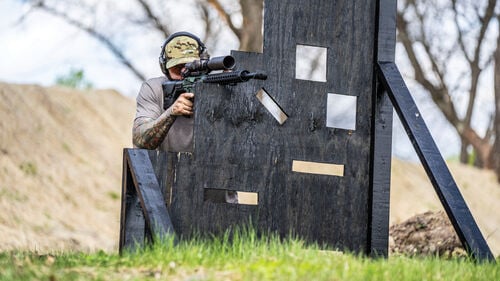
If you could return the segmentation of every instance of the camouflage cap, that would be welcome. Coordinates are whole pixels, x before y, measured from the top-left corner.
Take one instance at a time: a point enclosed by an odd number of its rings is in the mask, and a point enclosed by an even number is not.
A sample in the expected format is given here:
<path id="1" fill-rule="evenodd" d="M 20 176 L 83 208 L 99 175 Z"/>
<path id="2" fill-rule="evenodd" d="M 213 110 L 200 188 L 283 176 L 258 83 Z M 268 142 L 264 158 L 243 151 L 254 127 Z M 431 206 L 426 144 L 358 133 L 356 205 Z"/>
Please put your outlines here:
<path id="1" fill-rule="evenodd" d="M 165 50 L 165 57 L 167 58 L 166 69 L 176 66 L 176 65 L 188 63 L 193 61 L 199 59 L 199 44 L 195 39 L 188 36 L 179 36 L 174 38 L 166 45 Z"/>

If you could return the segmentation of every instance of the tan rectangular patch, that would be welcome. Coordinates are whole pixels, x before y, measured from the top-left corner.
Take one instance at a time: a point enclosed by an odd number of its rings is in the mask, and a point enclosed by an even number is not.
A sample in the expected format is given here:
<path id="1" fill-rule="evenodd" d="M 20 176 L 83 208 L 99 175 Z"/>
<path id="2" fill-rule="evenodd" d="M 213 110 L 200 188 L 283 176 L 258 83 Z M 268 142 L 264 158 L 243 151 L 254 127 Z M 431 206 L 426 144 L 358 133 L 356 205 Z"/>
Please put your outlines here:
<path id="1" fill-rule="evenodd" d="M 250 192 L 244 192 L 238 191 L 238 204 L 247 205 L 258 205 L 258 193 Z"/>
<path id="2" fill-rule="evenodd" d="M 292 171 L 296 172 L 305 173 L 325 175 L 338 176 L 344 176 L 344 165 L 313 162 L 293 160 L 292 165 Z"/>
<path id="3" fill-rule="evenodd" d="M 283 113 L 283 111 L 273 98 L 262 88 L 257 92 L 256 96 L 257 98 L 262 104 L 279 123 L 281 125 L 286 121 L 288 117 L 284 111 Z"/>

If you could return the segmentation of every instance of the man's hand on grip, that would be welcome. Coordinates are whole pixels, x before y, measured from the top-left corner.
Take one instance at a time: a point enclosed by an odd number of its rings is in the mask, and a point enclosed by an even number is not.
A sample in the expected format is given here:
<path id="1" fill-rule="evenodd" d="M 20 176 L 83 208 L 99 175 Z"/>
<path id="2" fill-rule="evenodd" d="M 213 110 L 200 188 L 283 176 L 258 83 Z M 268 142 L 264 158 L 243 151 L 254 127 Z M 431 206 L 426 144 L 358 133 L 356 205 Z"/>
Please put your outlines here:
<path id="1" fill-rule="evenodd" d="M 189 116 L 193 115 L 193 103 L 194 93 L 187 93 L 187 92 L 179 95 L 179 96 L 172 106 L 172 113 L 170 114 L 178 116 L 183 115 Z"/>

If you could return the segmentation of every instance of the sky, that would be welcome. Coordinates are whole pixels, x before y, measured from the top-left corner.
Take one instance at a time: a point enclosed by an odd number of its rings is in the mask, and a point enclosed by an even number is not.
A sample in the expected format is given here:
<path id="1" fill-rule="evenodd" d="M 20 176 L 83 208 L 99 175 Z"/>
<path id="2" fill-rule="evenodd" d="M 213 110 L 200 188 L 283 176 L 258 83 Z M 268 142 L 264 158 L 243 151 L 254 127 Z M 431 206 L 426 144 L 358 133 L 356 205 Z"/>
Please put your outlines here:
<path id="1" fill-rule="evenodd" d="M 124 70 L 108 50 L 92 39 L 84 32 L 68 26 L 62 21 L 44 13 L 32 13 L 23 22 L 18 21 L 28 7 L 20 1 L 12 0 L 1 0 L 0 8 L 0 81 L 12 83 L 34 83 L 46 86 L 53 85 L 57 77 L 67 75 L 70 69 L 84 69 L 86 78 L 97 88 L 113 88 L 128 96 L 133 96 L 138 87 L 139 81 L 128 71 Z"/>
<path id="2" fill-rule="evenodd" d="M 20 17 L 27 11 L 28 6 L 17 0 L 0 0 L 0 82 L 37 84 L 47 86 L 54 85 L 57 78 L 68 74 L 71 69 L 83 69 L 87 80 L 91 82 L 95 88 L 112 88 L 129 97 L 135 98 L 141 83 L 130 71 L 124 69 L 108 50 L 81 30 L 68 26 L 62 21 L 44 13 L 39 12 L 31 13 L 24 21 L 19 22 Z M 436 139 L 437 145 L 446 157 L 458 154 L 459 144 L 457 137 L 451 126 L 443 122 L 434 122 L 441 117 L 437 116 L 435 110 L 425 105 L 421 110 L 427 123 L 431 123 L 430 129 Z M 160 44 L 151 38 L 142 42 L 134 42 L 138 61 L 142 71 L 149 77 L 161 75 L 157 61 Z M 394 114 L 393 153 L 399 157 L 408 160 L 417 161 L 416 155 L 396 115 Z M 233 42 L 223 50 L 218 49 L 211 55 L 222 55 L 237 47 L 237 43 Z M 426 117 L 426 112 L 432 112 Z"/>
<path id="3" fill-rule="evenodd" d="M 135 97 L 139 89 L 141 81 L 136 78 L 130 71 L 125 69 L 109 51 L 85 32 L 69 26 L 62 20 L 40 11 L 31 12 L 23 21 L 18 21 L 28 9 L 28 5 L 19 0 L 0 0 L 0 81 L 12 83 L 35 83 L 47 86 L 54 84 L 57 77 L 67 75 L 71 69 L 83 69 L 86 77 L 97 88 L 114 88 L 126 96 Z M 134 56 L 135 65 L 148 77 L 154 77 L 162 74 L 158 65 L 158 58 L 163 40 L 156 34 L 140 34 L 140 39 L 128 44 L 128 56 Z M 232 49 L 237 49 L 238 45 L 234 38 L 229 38 L 227 46 L 223 49 L 218 46 L 211 46 L 211 56 L 226 54 Z M 189 5 L 191 1 L 185 1 L 176 6 Z M 127 5 L 125 0 L 121 0 L 120 4 Z M 183 29 L 183 25 L 178 24 L 179 28 Z M 193 31 L 193 26 L 188 28 Z"/>

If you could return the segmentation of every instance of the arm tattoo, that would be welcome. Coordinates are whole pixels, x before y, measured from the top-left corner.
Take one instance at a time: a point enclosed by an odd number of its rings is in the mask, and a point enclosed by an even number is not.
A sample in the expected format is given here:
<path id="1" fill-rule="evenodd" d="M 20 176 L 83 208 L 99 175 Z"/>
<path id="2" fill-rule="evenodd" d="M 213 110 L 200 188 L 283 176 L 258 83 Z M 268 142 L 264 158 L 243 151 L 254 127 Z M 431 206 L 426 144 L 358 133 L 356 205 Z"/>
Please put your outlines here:
<path id="1" fill-rule="evenodd" d="M 133 144 L 140 148 L 151 149 L 155 149 L 162 143 L 170 128 L 175 120 L 175 117 L 170 115 L 167 110 L 158 118 L 156 120 L 148 118 L 143 119 L 136 122 L 133 127 Z"/>

